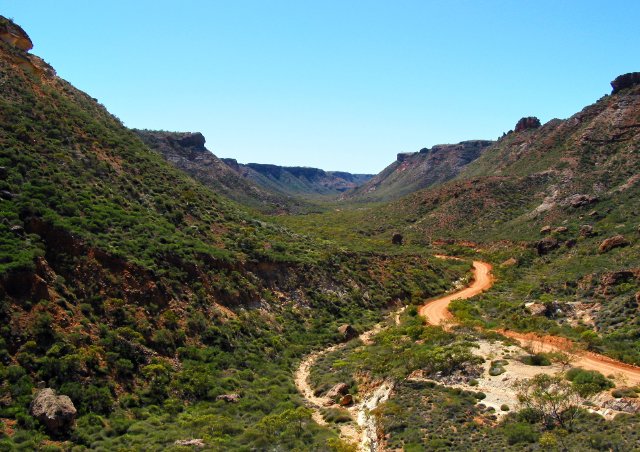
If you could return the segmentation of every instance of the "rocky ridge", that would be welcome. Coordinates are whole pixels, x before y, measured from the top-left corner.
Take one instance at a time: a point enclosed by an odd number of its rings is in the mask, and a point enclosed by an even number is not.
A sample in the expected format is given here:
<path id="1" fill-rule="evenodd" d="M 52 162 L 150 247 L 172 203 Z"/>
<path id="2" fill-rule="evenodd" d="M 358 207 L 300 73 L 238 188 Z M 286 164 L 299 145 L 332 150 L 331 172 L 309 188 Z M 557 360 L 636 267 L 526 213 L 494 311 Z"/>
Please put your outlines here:
<path id="1" fill-rule="evenodd" d="M 457 176 L 464 167 L 479 157 L 493 142 L 488 140 L 472 140 L 461 142 L 457 144 L 446 144 L 436 145 L 431 148 L 423 148 L 419 152 L 409 153 L 399 153 L 396 160 L 380 173 L 358 188 L 345 194 L 341 199 L 363 201 L 376 201 L 396 199 L 412 192 L 443 183 Z"/>

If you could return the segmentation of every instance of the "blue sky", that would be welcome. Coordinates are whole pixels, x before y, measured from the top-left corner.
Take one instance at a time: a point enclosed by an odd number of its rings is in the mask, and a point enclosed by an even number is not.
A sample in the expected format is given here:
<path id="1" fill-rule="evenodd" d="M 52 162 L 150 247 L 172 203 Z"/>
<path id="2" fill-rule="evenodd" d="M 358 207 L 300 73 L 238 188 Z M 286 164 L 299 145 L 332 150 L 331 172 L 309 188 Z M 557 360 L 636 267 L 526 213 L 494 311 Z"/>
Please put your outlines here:
<path id="1" fill-rule="evenodd" d="M 28 32 L 35 44 L 33 51 L 55 67 L 59 75 L 99 100 L 129 127 L 204 132 L 208 148 L 218 156 L 253 162 L 319 167 L 324 169 L 376 173 L 394 160 L 396 153 L 414 151 L 426 146 L 478 138 L 493 139 L 512 128 L 521 116 L 536 115 L 544 122 L 554 117 L 565 118 L 610 92 L 609 82 L 618 74 L 640 70 L 639 1 L 464 1 L 250 0 L 166 1 L 1 0 L 0 14 L 13 18 Z"/>

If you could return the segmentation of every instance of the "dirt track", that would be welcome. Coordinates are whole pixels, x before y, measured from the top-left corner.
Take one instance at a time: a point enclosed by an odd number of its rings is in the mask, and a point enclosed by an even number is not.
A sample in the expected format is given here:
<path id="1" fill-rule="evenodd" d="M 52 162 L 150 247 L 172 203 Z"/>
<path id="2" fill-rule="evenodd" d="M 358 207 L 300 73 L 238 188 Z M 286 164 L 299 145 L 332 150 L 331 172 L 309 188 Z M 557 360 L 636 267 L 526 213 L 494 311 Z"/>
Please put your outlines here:
<path id="1" fill-rule="evenodd" d="M 521 333 L 501 329 L 500 333 L 519 342 L 521 346 L 529 348 L 536 352 L 564 352 L 572 355 L 571 365 L 590 370 L 596 370 L 607 376 L 613 375 L 617 383 L 631 386 L 640 384 L 640 367 L 627 364 L 599 354 L 577 350 L 575 344 L 568 339 L 551 336 L 543 336 L 531 333 Z M 494 280 L 491 274 L 492 266 L 486 262 L 474 261 L 474 280 L 472 284 L 464 289 L 426 303 L 419 309 L 419 314 L 424 317 L 430 323 L 436 325 L 443 323 L 453 323 L 453 317 L 448 309 L 450 302 L 456 299 L 468 299 L 490 288 L 493 284 Z"/>

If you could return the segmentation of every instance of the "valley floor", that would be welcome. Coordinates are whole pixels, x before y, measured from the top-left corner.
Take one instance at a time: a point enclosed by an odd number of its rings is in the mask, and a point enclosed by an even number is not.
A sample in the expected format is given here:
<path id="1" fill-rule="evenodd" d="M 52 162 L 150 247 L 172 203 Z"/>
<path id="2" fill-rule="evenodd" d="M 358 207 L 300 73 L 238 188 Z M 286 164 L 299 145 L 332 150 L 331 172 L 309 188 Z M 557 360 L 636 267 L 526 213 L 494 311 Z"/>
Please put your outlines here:
<path id="1" fill-rule="evenodd" d="M 481 375 L 470 384 L 466 382 L 445 382 L 424 376 L 421 371 L 414 372 L 405 379 L 409 382 L 428 382 L 465 391 L 480 391 L 485 396 L 479 403 L 495 411 L 497 419 L 506 415 L 510 409 L 519 406 L 518 396 L 514 388 L 517 382 L 531 379 L 539 374 L 554 375 L 562 374 L 568 367 L 579 367 L 583 369 L 597 371 L 609 377 L 618 386 L 634 386 L 640 384 L 640 368 L 596 353 L 581 350 L 569 339 L 503 330 L 498 330 L 499 334 L 507 339 L 507 343 L 497 340 L 478 340 L 473 354 L 483 359 Z M 371 451 L 384 450 L 385 438 L 378 418 L 370 413 L 381 403 L 393 396 L 394 384 L 392 380 L 374 381 L 361 395 L 360 401 L 346 409 L 353 422 L 343 422 L 337 425 L 341 437 L 346 443 L 357 444 L 358 451 Z M 457 289 L 453 292 L 426 302 L 417 311 L 429 324 L 443 327 L 447 331 L 451 331 L 457 323 L 448 308 L 453 300 L 472 298 L 491 288 L 495 282 L 491 264 L 481 261 L 473 261 L 473 280 L 467 287 Z M 327 409 L 341 410 L 341 405 L 319 391 L 315 391 L 309 380 L 312 368 L 320 358 L 345 348 L 346 343 L 340 343 L 310 354 L 302 361 L 295 374 L 296 387 L 306 400 L 313 412 L 313 419 L 322 426 L 331 425 L 325 418 Z M 598 395 L 589 411 L 610 419 L 623 412 L 615 409 L 615 400 L 608 392 Z M 523 356 L 541 353 L 563 353 L 564 362 L 543 366 L 526 365 L 521 361 Z M 364 346 L 371 345 L 373 337 L 386 327 L 381 323 L 358 337 Z M 499 375 L 490 374 L 496 360 L 502 362 L 503 370 Z M 392 315 L 395 324 L 399 324 L 401 310 Z M 444 259 L 459 259 L 453 257 L 438 255 Z M 516 342 L 510 344 L 508 338 Z"/>

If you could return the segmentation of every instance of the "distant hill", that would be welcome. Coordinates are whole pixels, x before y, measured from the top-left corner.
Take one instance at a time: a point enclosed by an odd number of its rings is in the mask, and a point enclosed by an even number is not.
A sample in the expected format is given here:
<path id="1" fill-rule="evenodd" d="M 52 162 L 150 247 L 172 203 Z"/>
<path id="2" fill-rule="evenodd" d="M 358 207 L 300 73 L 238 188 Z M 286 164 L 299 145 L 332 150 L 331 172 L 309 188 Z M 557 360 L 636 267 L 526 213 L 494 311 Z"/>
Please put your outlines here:
<path id="1" fill-rule="evenodd" d="M 454 144 L 437 145 L 430 148 L 426 148 L 414 153 L 400 153 L 395 161 L 380 173 L 352 191 L 346 193 L 341 199 L 363 201 L 386 201 L 396 199 L 408 194 L 449 180 L 457 176 L 464 167 L 476 159 L 494 142 L 486 140 L 473 140 Z"/>
<path id="2" fill-rule="evenodd" d="M 316 199 L 330 197 L 358 187 L 374 176 L 366 174 L 355 174 L 339 171 L 325 171 L 321 169 L 306 167 L 287 167 L 269 164 L 260 164 L 256 163 L 240 164 L 234 159 L 223 157 L 223 161 L 244 178 L 266 189 L 279 193 L 297 197 Z"/>
<path id="3" fill-rule="evenodd" d="M 303 202 L 283 193 L 274 191 L 256 184 L 251 180 L 242 176 L 235 171 L 224 161 L 216 156 L 205 147 L 205 138 L 201 133 L 156 131 L 148 130 L 133 130 L 152 150 L 159 153 L 170 163 L 225 196 L 244 205 L 258 209 L 265 212 L 275 213 L 296 211 L 301 208 Z"/>

